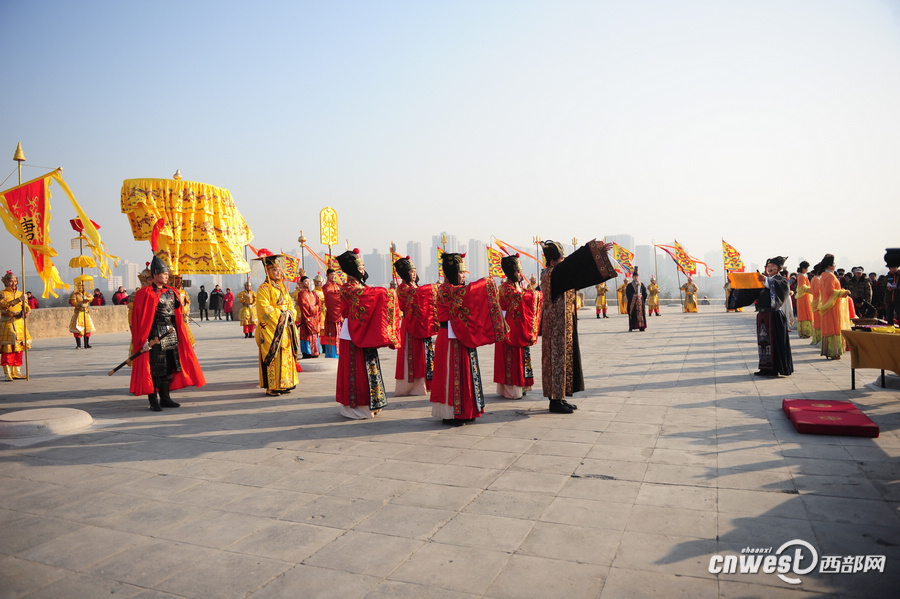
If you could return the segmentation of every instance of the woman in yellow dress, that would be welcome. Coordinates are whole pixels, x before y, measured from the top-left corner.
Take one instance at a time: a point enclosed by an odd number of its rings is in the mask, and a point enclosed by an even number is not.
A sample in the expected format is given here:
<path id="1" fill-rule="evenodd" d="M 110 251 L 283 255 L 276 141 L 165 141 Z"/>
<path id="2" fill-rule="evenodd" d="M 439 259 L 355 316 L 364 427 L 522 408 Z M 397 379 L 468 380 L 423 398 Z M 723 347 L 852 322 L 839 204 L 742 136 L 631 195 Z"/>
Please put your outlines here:
<path id="1" fill-rule="evenodd" d="M 692 278 L 693 277 L 687 276 L 687 282 L 679 288 L 684 292 L 685 296 L 684 313 L 694 313 L 698 312 L 698 307 L 696 296 L 699 289 L 697 285 L 693 283 Z"/>
<path id="2" fill-rule="evenodd" d="M 83 335 L 85 349 L 91 348 L 89 340 L 95 328 L 88 309 L 94 296 L 85 290 L 85 284 L 89 282 L 87 289 L 93 288 L 93 278 L 89 275 L 82 275 L 74 278 L 74 290 L 69 299 L 69 304 L 74 307 L 74 313 L 70 321 L 69 330 L 74 335 L 76 342 L 76 349 L 81 349 L 82 345 L 81 340 Z"/>

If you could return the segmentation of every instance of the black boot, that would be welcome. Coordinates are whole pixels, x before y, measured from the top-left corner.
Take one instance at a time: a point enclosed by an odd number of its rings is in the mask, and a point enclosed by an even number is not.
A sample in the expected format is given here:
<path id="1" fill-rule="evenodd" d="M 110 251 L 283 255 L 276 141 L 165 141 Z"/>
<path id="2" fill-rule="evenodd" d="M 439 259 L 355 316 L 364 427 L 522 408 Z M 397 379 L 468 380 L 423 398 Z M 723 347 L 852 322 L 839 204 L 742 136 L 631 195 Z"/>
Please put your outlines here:
<path id="1" fill-rule="evenodd" d="M 85 336 L 84 339 L 84 347 L 85 349 L 89 349 L 92 347 L 89 342 L 89 336 Z"/>
<path id="2" fill-rule="evenodd" d="M 170 396 L 169 390 L 170 384 L 168 380 L 160 385 L 158 389 L 161 400 L 160 402 L 160 406 L 166 408 L 176 408 L 180 407 L 180 404 L 173 401 Z"/>
<path id="3" fill-rule="evenodd" d="M 76 349 L 81 349 L 81 337 L 75 337 L 76 343 Z"/>
<path id="4" fill-rule="evenodd" d="M 566 404 L 561 400 L 550 400 L 549 405 L 549 410 L 551 413 L 570 414 L 574 413 L 574 409 L 570 406 Z"/>
<path id="5" fill-rule="evenodd" d="M 159 412 L 163 410 L 159 403 L 156 393 L 151 393 L 148 397 L 150 405 L 150 409 L 155 412 Z"/>

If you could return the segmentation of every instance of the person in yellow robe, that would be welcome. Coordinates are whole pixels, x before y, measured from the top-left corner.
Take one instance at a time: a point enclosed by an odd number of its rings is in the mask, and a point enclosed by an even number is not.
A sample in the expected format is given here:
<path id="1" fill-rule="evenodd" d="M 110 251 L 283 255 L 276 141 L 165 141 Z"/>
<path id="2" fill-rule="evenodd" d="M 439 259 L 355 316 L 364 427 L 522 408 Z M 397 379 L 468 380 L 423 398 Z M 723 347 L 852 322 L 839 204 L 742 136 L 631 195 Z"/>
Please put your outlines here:
<path id="1" fill-rule="evenodd" d="M 324 280 L 319 272 L 313 279 L 314 285 L 314 291 L 319 298 L 320 310 L 320 328 L 319 332 L 320 338 L 323 334 L 324 336 L 326 315 L 325 298 L 323 287 Z"/>
<path id="2" fill-rule="evenodd" d="M 196 346 L 196 341 L 189 326 L 190 318 L 190 299 L 189 295 L 183 288 L 183 277 L 180 275 L 174 275 L 172 279 L 173 283 L 172 286 L 178 294 L 182 309 L 182 317 L 185 328 L 187 340 L 192 347 Z"/>
<path id="3" fill-rule="evenodd" d="M 725 303 L 727 312 L 743 312 L 743 307 L 729 308 L 729 300 L 732 293 L 732 289 L 731 282 L 727 280 L 723 288 L 725 291 Z"/>
<path id="4" fill-rule="evenodd" d="M 23 351 L 31 345 L 31 339 L 26 330 L 25 321 L 31 310 L 23 293 L 18 290 L 18 279 L 10 270 L 2 278 L 5 289 L 0 292 L 0 366 L 2 364 L 6 382 L 26 378 L 20 370 L 23 363 Z"/>
<path id="5" fill-rule="evenodd" d="M 834 258 L 833 254 L 826 254 L 820 264 L 823 271 L 820 277 L 818 310 L 821 316 L 821 333 L 822 337 L 821 354 L 829 359 L 840 359 L 845 350 L 845 342 L 841 334 L 841 329 L 848 329 L 850 326 L 848 306 L 846 297 L 850 294 L 849 290 L 842 288 L 840 282 L 834 273 L 835 269 Z"/>
<path id="6" fill-rule="evenodd" d="M 685 297 L 684 312 L 687 313 L 694 313 L 698 312 L 698 306 L 696 296 L 699 290 L 698 286 L 692 282 L 692 277 L 688 276 L 687 281 L 680 289 L 684 292 Z"/>
<path id="7" fill-rule="evenodd" d="M 654 311 L 656 316 L 660 316 L 659 309 L 659 299 L 660 289 L 656 281 L 655 277 L 651 276 L 650 280 L 650 284 L 647 288 L 648 294 L 648 300 L 647 304 L 648 310 L 648 317 L 653 315 Z"/>
<path id="8" fill-rule="evenodd" d="M 810 302 L 813 320 L 813 330 L 810 345 L 816 345 L 820 343 L 822 338 L 821 329 L 821 315 L 818 309 L 820 296 L 821 272 L 821 265 L 817 264 L 813 267 L 812 276 L 810 279 L 810 294 L 812 297 Z"/>
<path id="9" fill-rule="evenodd" d="M 73 291 L 68 302 L 74 309 L 74 313 L 70 321 L 69 328 L 76 341 L 76 349 L 82 349 L 82 335 L 84 338 L 84 349 L 91 349 L 90 338 L 95 329 L 89 310 L 90 305 L 94 296 L 85 289 L 93 288 L 93 278 L 88 275 L 82 275 L 75 278 Z M 86 288 L 84 283 L 91 282 Z"/>
<path id="10" fill-rule="evenodd" d="M 628 284 L 629 284 L 628 277 L 626 276 L 623 282 L 617 289 L 617 300 L 618 304 L 619 314 L 627 314 L 627 300 L 625 295 L 625 291 Z"/>
<path id="11" fill-rule="evenodd" d="M 797 277 L 796 297 L 797 303 L 798 337 L 803 338 L 811 338 L 813 334 L 813 325 L 812 306 L 811 287 L 807 272 L 810 264 L 806 261 L 802 261 L 799 265 Z"/>
<path id="12" fill-rule="evenodd" d="M 244 290 L 238 294 L 237 299 L 241 306 L 239 317 L 240 323 L 242 326 L 245 338 L 254 338 L 254 334 L 257 323 L 256 305 L 257 299 L 256 293 L 252 291 L 251 283 L 248 281 L 244 283 Z"/>
<path id="13" fill-rule="evenodd" d="M 267 390 L 266 394 L 272 396 L 290 392 L 297 386 L 297 358 L 299 351 L 299 342 L 295 323 L 296 313 L 293 300 L 283 280 L 283 270 L 279 260 L 280 255 L 269 254 L 260 257 L 266 267 L 266 279 L 257 289 L 257 314 L 259 325 L 256 332 L 256 339 L 259 350 L 260 376 L 260 387 Z"/>
<path id="14" fill-rule="evenodd" d="M 595 285 L 596 295 L 596 318 L 608 318 L 607 312 L 608 306 L 606 295 L 608 291 L 608 286 L 606 282 Z"/>

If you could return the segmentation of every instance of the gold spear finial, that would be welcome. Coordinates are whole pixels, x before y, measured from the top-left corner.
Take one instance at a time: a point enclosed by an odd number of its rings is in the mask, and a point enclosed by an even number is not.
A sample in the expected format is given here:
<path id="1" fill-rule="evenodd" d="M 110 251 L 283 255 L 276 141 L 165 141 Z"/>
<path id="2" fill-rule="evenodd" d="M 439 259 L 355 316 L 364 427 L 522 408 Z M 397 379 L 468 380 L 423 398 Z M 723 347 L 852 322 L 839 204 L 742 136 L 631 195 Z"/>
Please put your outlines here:
<path id="1" fill-rule="evenodd" d="M 17 148 L 15 152 L 13 160 L 18 162 L 22 162 L 26 161 L 26 159 L 23 151 L 20 142 L 17 143 Z"/>

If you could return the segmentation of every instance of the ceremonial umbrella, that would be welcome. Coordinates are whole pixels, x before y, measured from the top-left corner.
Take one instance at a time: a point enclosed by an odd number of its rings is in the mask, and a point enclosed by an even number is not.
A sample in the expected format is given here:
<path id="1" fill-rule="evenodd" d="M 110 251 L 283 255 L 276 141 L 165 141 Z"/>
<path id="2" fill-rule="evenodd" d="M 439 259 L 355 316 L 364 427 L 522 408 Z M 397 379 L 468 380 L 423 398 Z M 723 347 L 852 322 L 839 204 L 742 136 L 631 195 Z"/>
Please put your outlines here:
<path id="1" fill-rule="evenodd" d="M 173 179 L 128 179 L 123 182 L 121 197 L 121 211 L 128 216 L 135 241 L 149 240 L 155 254 L 169 266 L 172 275 L 197 274 L 236 274 L 250 272 L 250 267 L 243 255 L 243 249 L 254 237 L 236 206 L 229 190 L 204 183 L 181 180 L 181 175 L 177 172 Z"/>

